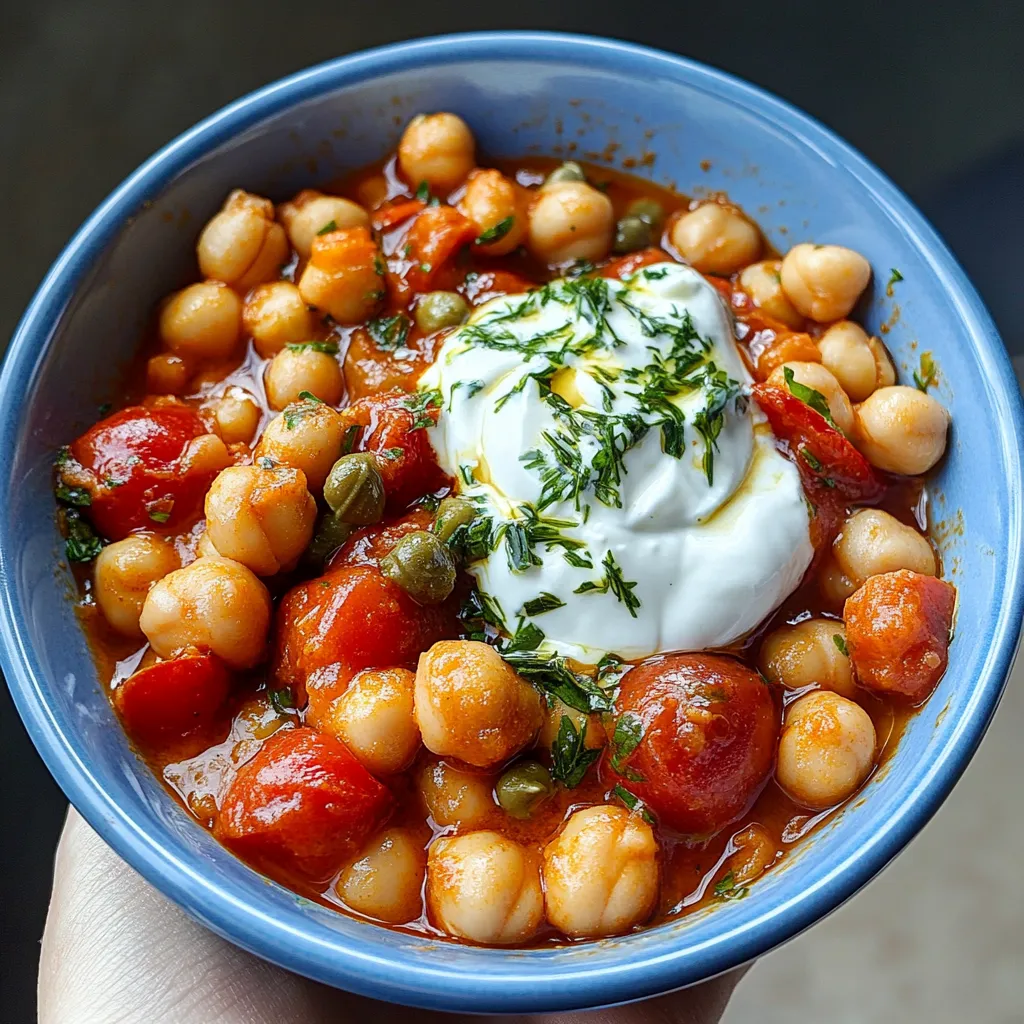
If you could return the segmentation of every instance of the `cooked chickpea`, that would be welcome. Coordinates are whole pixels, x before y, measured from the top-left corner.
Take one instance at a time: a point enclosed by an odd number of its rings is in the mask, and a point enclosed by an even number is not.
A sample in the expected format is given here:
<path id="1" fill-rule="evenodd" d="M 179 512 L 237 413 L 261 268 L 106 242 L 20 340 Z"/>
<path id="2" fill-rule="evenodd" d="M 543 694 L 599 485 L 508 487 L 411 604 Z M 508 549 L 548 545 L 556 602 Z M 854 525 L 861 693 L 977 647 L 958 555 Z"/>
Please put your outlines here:
<path id="1" fill-rule="evenodd" d="M 921 474 L 933 467 L 944 454 L 950 417 L 945 407 L 931 396 L 912 387 L 898 385 L 879 388 L 857 407 L 854 440 L 860 450 L 873 465 L 885 471 L 906 475 Z"/>
<path id="2" fill-rule="evenodd" d="M 937 568 L 935 554 L 926 537 L 881 509 L 863 509 L 853 514 L 845 523 L 833 546 L 835 561 L 843 575 L 858 589 L 870 576 L 906 569 L 925 575 L 936 576 Z"/>
<path id="3" fill-rule="evenodd" d="M 228 197 L 223 207 L 204 227 L 197 244 L 197 253 L 200 270 L 204 276 L 225 283 L 243 293 L 258 284 L 276 277 L 280 267 L 288 259 L 288 244 L 284 229 L 275 222 L 273 204 L 267 199 L 236 189 Z"/>
<path id="4" fill-rule="evenodd" d="M 215 434 L 202 434 L 188 442 L 182 455 L 179 464 L 182 473 L 214 473 L 232 464 L 233 460 L 223 440 Z"/>
<path id="5" fill-rule="evenodd" d="M 876 366 L 876 388 L 891 387 L 896 381 L 895 369 L 890 355 L 883 342 L 876 336 L 870 336 L 867 341 L 874 357 Z"/>
<path id="6" fill-rule="evenodd" d="M 824 557 L 818 576 L 818 585 L 822 595 L 831 605 L 842 606 L 846 599 L 858 589 L 857 585 L 846 576 L 831 553 Z"/>
<path id="7" fill-rule="evenodd" d="M 419 657 L 415 683 L 415 715 L 426 747 L 436 754 L 456 757 L 468 764 L 480 767 L 494 766 L 506 760 L 529 744 L 543 723 L 544 713 L 539 693 L 512 669 L 491 646 L 478 641 L 440 641 Z"/>
<path id="8" fill-rule="evenodd" d="M 339 362 L 334 355 L 309 348 L 296 349 L 286 348 L 276 354 L 265 371 L 264 380 L 268 403 L 272 409 L 281 410 L 290 404 L 299 400 L 302 392 L 310 392 L 329 405 L 336 405 L 340 400 L 345 386 Z"/>
<path id="9" fill-rule="evenodd" d="M 405 128 L 398 147 L 398 165 L 405 179 L 414 187 L 425 181 L 433 189 L 445 195 L 464 180 L 475 165 L 475 140 L 467 124 L 455 114 L 442 112 L 414 117 Z"/>
<path id="10" fill-rule="evenodd" d="M 255 435 L 262 415 L 259 407 L 252 395 L 241 387 L 231 386 L 223 394 L 206 405 L 213 411 L 215 431 L 226 444 L 249 443 Z"/>
<path id="11" fill-rule="evenodd" d="M 426 864 L 426 852 L 422 842 L 406 829 L 390 828 L 372 838 L 361 852 L 358 858 L 342 870 L 335 887 L 337 895 L 349 908 L 367 916 L 392 924 L 408 923 L 419 917 L 422 909 L 421 896 Z"/>
<path id="12" fill-rule="evenodd" d="M 788 707 L 779 744 L 776 774 L 778 782 L 794 801 L 812 810 L 822 810 L 843 801 L 857 789 L 867 776 L 874 761 L 876 736 L 871 717 L 857 704 L 833 692 L 819 691 L 801 697 Z"/>
<path id="13" fill-rule="evenodd" d="M 172 544 L 159 537 L 146 534 L 133 534 L 103 548 L 95 562 L 95 599 L 108 623 L 118 632 L 131 637 L 142 637 L 139 621 L 145 599 L 152 585 L 179 567 L 180 563 Z"/>
<path id="14" fill-rule="evenodd" d="M 273 419 L 264 430 L 254 451 L 254 461 L 258 464 L 261 458 L 301 470 L 305 475 L 309 489 L 315 493 L 322 488 L 332 467 L 340 454 L 346 427 L 345 421 L 337 411 L 326 404 L 304 401 L 291 407 Z"/>
<path id="15" fill-rule="evenodd" d="M 283 466 L 263 468 L 258 465 L 231 466 L 223 470 L 212 483 L 205 500 L 206 533 L 217 551 L 223 556 L 240 563 L 259 575 L 271 575 L 294 566 L 312 538 L 316 517 L 316 502 L 307 489 L 305 475 L 299 470 Z"/>
<path id="16" fill-rule="evenodd" d="M 161 340 L 172 352 L 184 360 L 223 359 L 228 357 L 236 347 L 241 333 L 241 300 L 229 287 L 219 282 L 209 281 L 191 285 L 172 295 L 162 307 L 159 318 L 159 332 Z"/>
<path id="17" fill-rule="evenodd" d="M 289 202 L 279 205 L 277 213 L 285 228 L 292 246 L 304 260 L 309 258 L 314 239 L 328 230 L 370 226 L 368 213 L 358 204 L 348 199 L 327 195 L 311 190 L 304 190 Z"/>
<path id="18" fill-rule="evenodd" d="M 201 557 L 187 566 L 172 572 L 153 585 L 145 599 L 139 625 L 157 656 L 169 658 L 189 647 L 217 655 L 231 668 L 242 670 L 258 665 L 265 653 L 271 612 L 269 593 L 257 577 L 244 565 L 225 558 Z"/>
<path id="19" fill-rule="evenodd" d="M 792 328 L 799 328 L 803 323 L 803 318 L 786 296 L 782 288 L 780 274 L 781 260 L 769 260 L 752 264 L 743 269 L 739 277 L 740 286 L 758 308 L 762 309 L 768 316 Z"/>
<path id="20" fill-rule="evenodd" d="M 638 815 L 616 806 L 595 806 L 574 812 L 559 834 L 546 847 L 543 854 L 543 872 L 548 922 L 572 938 L 609 936 L 623 933 L 646 920 L 653 910 L 658 890 L 657 846 L 651 827 Z"/>
<path id="21" fill-rule="evenodd" d="M 849 434 L 854 428 L 854 413 L 849 399 L 836 377 L 820 363 L 798 361 L 785 363 L 773 370 L 768 379 L 770 383 L 787 389 L 785 374 L 787 368 L 792 371 L 795 381 L 818 392 L 824 397 L 835 424 L 845 433 Z"/>
<path id="22" fill-rule="evenodd" d="M 736 207 L 708 201 L 681 216 L 671 227 L 670 238 L 673 245 L 690 265 L 702 273 L 725 275 L 731 274 L 757 259 L 762 247 L 760 232 Z"/>
<path id="23" fill-rule="evenodd" d="M 480 242 L 475 248 L 483 255 L 502 255 L 510 252 L 522 243 L 526 235 L 528 223 L 527 209 L 528 203 L 528 193 L 514 181 L 494 169 L 478 169 L 471 172 L 462 200 L 457 204 L 461 212 L 475 223 L 481 236 L 486 236 L 488 232 L 498 236 L 488 243 Z"/>
<path id="24" fill-rule="evenodd" d="M 570 707 L 557 697 L 551 697 L 550 706 L 545 709 L 545 718 L 537 739 L 537 747 L 551 748 L 557 737 L 563 717 L 568 717 L 577 731 L 585 730 L 585 746 L 591 749 L 599 749 L 605 745 L 607 737 L 598 715 L 594 714 L 589 715 Z"/>
<path id="25" fill-rule="evenodd" d="M 345 692 L 335 699 L 320 727 L 344 742 L 372 775 L 395 774 L 410 765 L 420 747 L 420 733 L 413 714 L 414 673 L 402 668 L 362 670 L 353 678 Z"/>
<path id="26" fill-rule="evenodd" d="M 150 358 L 147 363 L 147 389 L 150 393 L 161 394 L 180 395 L 187 391 L 191 372 L 186 362 L 179 356 L 169 353 L 160 353 Z"/>
<path id="27" fill-rule="evenodd" d="M 846 647 L 845 628 L 841 622 L 824 619 L 811 619 L 789 626 L 781 627 L 770 634 L 763 642 L 760 653 L 760 669 L 766 678 L 791 690 L 801 689 L 812 684 L 855 700 L 856 691 Z"/>
<path id="28" fill-rule="evenodd" d="M 257 352 L 266 359 L 273 356 L 288 344 L 299 343 L 312 339 L 316 323 L 315 317 L 295 285 L 284 280 L 258 286 L 247 296 L 243 311 L 243 323 L 246 331 L 253 339 Z"/>
<path id="29" fill-rule="evenodd" d="M 208 535 L 205 528 L 197 540 L 195 550 L 196 557 L 222 557 L 213 544 Z"/>
<path id="30" fill-rule="evenodd" d="M 454 767 L 443 761 L 429 763 L 422 771 L 419 778 L 419 786 L 428 814 L 438 826 L 444 827 L 456 825 L 470 828 L 482 826 L 497 810 L 493 797 L 493 776 L 467 772 Z"/>
<path id="31" fill-rule="evenodd" d="M 537 854 L 496 832 L 484 831 L 437 839 L 430 848 L 427 863 L 427 901 L 432 918 L 447 934 L 481 943 L 505 945 L 523 942 L 532 937 L 543 919 L 544 903 Z"/>
<path id="32" fill-rule="evenodd" d="M 314 238 L 310 258 L 297 285 L 304 301 L 327 313 L 341 325 L 357 324 L 370 316 L 384 295 L 384 264 L 375 242 L 365 226 L 332 231 Z"/>
<path id="33" fill-rule="evenodd" d="M 871 268 L 866 259 L 855 251 L 837 245 L 817 245 L 802 243 L 793 247 L 784 257 L 781 268 L 781 283 L 788 299 L 800 313 L 818 322 L 827 323 L 847 317 L 866 287 L 871 275 Z"/>
<path id="34" fill-rule="evenodd" d="M 822 363 L 834 376 L 852 401 L 858 402 L 868 397 L 879 385 L 876 357 L 870 346 L 867 334 L 859 325 L 851 321 L 845 320 L 832 325 L 821 337 L 818 342 Z"/>
<path id="35" fill-rule="evenodd" d="M 533 255 L 545 263 L 560 263 L 576 259 L 598 260 L 604 257 L 610 252 L 615 224 L 612 203 L 606 195 L 584 182 L 565 181 L 548 187 L 538 193 L 529 212 L 528 235 L 528 246 Z"/>

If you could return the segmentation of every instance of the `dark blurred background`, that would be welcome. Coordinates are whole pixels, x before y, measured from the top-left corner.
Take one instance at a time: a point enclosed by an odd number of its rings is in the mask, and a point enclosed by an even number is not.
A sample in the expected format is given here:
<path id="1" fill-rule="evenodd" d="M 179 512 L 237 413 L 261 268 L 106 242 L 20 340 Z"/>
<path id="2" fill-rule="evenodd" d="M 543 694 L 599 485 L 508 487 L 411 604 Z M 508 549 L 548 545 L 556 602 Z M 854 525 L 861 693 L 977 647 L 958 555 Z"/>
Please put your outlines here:
<path id="1" fill-rule="evenodd" d="M 638 5 L 609 0 L 518 0 L 513 7 L 448 0 L 245 2 L 150 4 L 137 0 L 41 0 L 27 4 L 0 3 L 0 282 L 0 346 L 5 344 L 41 276 L 80 222 L 119 181 L 156 148 L 215 109 L 270 80 L 337 55 L 399 39 L 453 31 L 515 27 L 576 31 L 637 41 L 690 56 L 755 82 L 810 112 L 847 138 L 902 186 L 949 239 L 984 294 L 1012 351 L 1024 352 L 1024 290 L 1018 286 L 1024 228 L 1024 4 L 1018 0 L 891 0 L 845 4 L 809 0 L 734 0 L 729 5 L 657 0 Z M 810 946 L 795 943 L 803 964 L 769 958 L 742 988 L 728 1020 L 789 1021 L 959 1020 L 955 992 L 990 988 L 996 1001 L 971 1002 L 974 1020 L 1024 1020 L 1021 936 L 997 948 L 1016 968 L 1014 985 L 988 952 L 1000 914 L 1024 912 L 1024 885 L 1008 889 L 997 864 L 992 879 L 1002 881 L 998 920 L 972 919 L 941 948 L 951 965 L 942 980 L 934 963 L 925 965 L 945 997 L 921 1000 L 912 962 L 905 983 L 880 996 L 891 1012 L 879 1015 L 863 997 L 864 986 L 885 986 L 886 964 L 907 956 L 899 947 L 872 961 L 861 947 L 878 943 L 870 921 L 900 914 L 898 904 L 869 910 L 866 925 L 851 918 L 841 945 L 829 946 L 827 924 L 818 931 L 821 963 L 808 959 Z M 0 687 L 0 837 L 0 1023 L 34 1021 L 36 964 L 64 801 L 28 742 L 5 689 Z M 953 929 L 953 909 L 932 921 L 928 905 L 944 901 L 934 879 L 924 889 L 932 898 L 905 910 L 921 917 L 898 923 L 929 952 L 922 934 Z M 990 763 L 967 774 L 991 798 L 986 772 L 1018 774 L 1021 758 L 998 760 L 997 740 L 990 740 Z M 1019 876 L 1020 826 L 1006 840 L 1006 875 Z M 971 904 L 994 896 L 972 863 L 962 877 L 978 891 Z M 920 842 L 945 826 L 953 839 L 971 823 L 953 818 L 954 806 Z M 772 1008 L 747 1012 L 762 992 Z M 977 958 L 992 975 L 977 976 L 970 963 Z M 930 862 L 927 852 L 915 856 L 922 871 Z M 888 874 L 853 906 L 885 884 Z"/>

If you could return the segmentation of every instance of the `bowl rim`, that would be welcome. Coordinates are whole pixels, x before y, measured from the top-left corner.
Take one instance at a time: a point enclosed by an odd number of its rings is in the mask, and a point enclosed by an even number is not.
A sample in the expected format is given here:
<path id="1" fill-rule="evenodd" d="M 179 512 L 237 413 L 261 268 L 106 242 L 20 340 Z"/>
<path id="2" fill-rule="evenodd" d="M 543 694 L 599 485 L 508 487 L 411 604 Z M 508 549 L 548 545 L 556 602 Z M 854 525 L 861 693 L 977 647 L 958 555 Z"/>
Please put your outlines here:
<path id="1" fill-rule="evenodd" d="M 360 948 L 361 940 L 339 936 L 331 946 L 235 898 L 140 827 L 106 796 L 72 737 L 62 732 L 46 701 L 46 679 L 34 659 L 4 544 L 0 544 L 0 662 L 16 705 L 35 746 L 69 799 L 106 842 L 158 889 L 220 935 L 284 967 L 359 994 L 433 1009 L 510 1012 L 573 1009 L 622 1003 L 693 984 L 743 964 L 791 938 L 840 905 L 884 867 L 931 818 L 970 761 L 996 709 L 1015 654 L 1024 615 L 1024 515 L 1020 499 L 1007 512 L 1011 545 L 1007 553 L 1005 599 L 992 624 L 992 640 L 968 708 L 935 757 L 912 776 L 896 812 L 866 843 L 799 894 L 696 946 L 653 942 L 637 957 L 623 956 L 615 966 L 556 968 L 551 960 L 516 959 L 514 971 L 497 951 L 494 969 L 454 970 L 425 956 L 413 966 Z M 841 163 L 887 212 L 921 254 L 959 312 L 991 387 L 992 418 L 1012 493 L 1024 494 L 1024 409 L 1009 357 L 982 302 L 942 240 L 895 185 L 847 143 L 811 117 L 753 85 L 692 60 L 639 45 L 592 36 L 534 31 L 495 31 L 428 37 L 384 46 L 324 62 L 249 93 L 196 124 L 147 159 L 97 207 L 51 266 L 15 331 L 0 374 L 0 479 L 9 479 L 26 395 L 43 361 L 56 325 L 91 265 L 135 213 L 199 157 L 261 121 L 327 91 L 389 73 L 467 61 L 567 60 L 627 73 L 666 73 L 729 103 L 770 118 L 830 162 Z M 0 522 L 0 541 L 7 541 L 7 521 Z"/>

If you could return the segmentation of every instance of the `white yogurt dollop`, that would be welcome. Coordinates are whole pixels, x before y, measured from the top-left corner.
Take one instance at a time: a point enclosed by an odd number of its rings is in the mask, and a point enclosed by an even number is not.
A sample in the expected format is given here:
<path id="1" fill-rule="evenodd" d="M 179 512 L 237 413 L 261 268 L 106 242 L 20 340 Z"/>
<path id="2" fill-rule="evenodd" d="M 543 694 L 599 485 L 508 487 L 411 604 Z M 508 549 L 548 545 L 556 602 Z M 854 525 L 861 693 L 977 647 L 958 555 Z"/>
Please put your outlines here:
<path id="1" fill-rule="evenodd" d="M 420 379 L 419 388 L 439 392 L 440 418 L 429 434 L 442 468 L 456 478 L 460 493 L 476 502 L 482 514 L 474 529 L 478 558 L 467 567 L 511 634 L 525 621 L 544 631 L 545 649 L 592 663 L 608 652 L 632 660 L 665 651 L 698 650 L 726 645 L 758 625 L 799 583 L 812 558 L 807 509 L 798 472 L 777 450 L 764 417 L 746 395 L 750 380 L 735 347 L 729 316 L 716 290 L 691 268 L 667 262 L 642 269 L 625 283 L 606 279 L 563 280 L 526 294 L 501 297 L 474 311 L 469 321 L 446 338 L 435 363 Z"/>

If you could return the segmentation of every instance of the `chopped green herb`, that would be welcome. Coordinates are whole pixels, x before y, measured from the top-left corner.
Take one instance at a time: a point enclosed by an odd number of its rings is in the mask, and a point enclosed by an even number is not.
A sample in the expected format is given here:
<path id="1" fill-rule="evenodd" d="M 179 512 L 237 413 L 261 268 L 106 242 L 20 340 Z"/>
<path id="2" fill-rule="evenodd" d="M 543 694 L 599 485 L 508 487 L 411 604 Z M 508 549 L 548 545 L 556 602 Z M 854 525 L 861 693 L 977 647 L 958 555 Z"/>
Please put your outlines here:
<path id="1" fill-rule="evenodd" d="M 289 430 L 294 429 L 303 418 L 317 409 L 324 402 L 308 391 L 300 391 L 298 401 L 291 403 L 284 410 L 283 415 L 285 427 Z"/>
<path id="2" fill-rule="evenodd" d="M 112 403 L 108 402 L 103 402 L 98 408 L 98 414 L 102 417 L 107 416 L 112 410 Z"/>
<path id="3" fill-rule="evenodd" d="M 551 750 L 552 756 L 552 777 L 570 789 L 580 784 L 591 766 L 600 756 L 600 749 L 589 749 L 586 745 L 587 722 L 583 722 L 582 728 L 578 728 L 570 715 L 561 715 L 558 732 Z"/>
<path id="4" fill-rule="evenodd" d="M 92 503 L 92 498 L 90 492 L 84 488 L 76 486 L 69 486 L 59 477 L 54 489 L 55 498 L 63 504 L 76 507 L 89 507 Z"/>
<path id="5" fill-rule="evenodd" d="M 823 465 L 819 459 L 810 451 L 804 442 L 799 442 L 797 446 L 797 453 L 814 472 L 819 475 L 823 484 L 827 487 L 833 488 L 837 485 L 833 479 L 823 474 Z"/>
<path id="6" fill-rule="evenodd" d="M 284 688 L 268 690 L 268 694 L 272 705 L 279 714 L 286 714 L 294 709 L 294 700 L 292 692 L 289 687 L 282 687 Z"/>
<path id="7" fill-rule="evenodd" d="M 431 199 L 431 192 L 429 182 L 424 180 L 419 183 L 415 193 L 415 198 L 420 201 L 426 203 Z"/>
<path id="8" fill-rule="evenodd" d="M 65 536 L 65 551 L 69 561 L 81 563 L 92 561 L 101 551 L 104 546 L 90 524 L 77 509 L 69 509 L 64 513 Z"/>
<path id="9" fill-rule="evenodd" d="M 793 370 L 788 366 L 783 366 L 784 376 L 786 385 L 792 395 L 824 417 L 827 422 L 835 429 L 839 429 L 832 416 L 827 400 L 820 392 L 796 381 Z"/>
<path id="10" fill-rule="evenodd" d="M 349 454 L 353 451 L 361 429 L 359 425 L 354 424 L 347 427 L 343 436 L 341 447 L 341 454 Z"/>
<path id="11" fill-rule="evenodd" d="M 837 648 L 844 657 L 849 657 L 849 651 L 845 639 L 842 634 L 833 634 L 833 642 Z"/>
<path id="12" fill-rule="evenodd" d="M 616 785 L 612 791 L 612 795 L 618 798 L 630 811 L 640 813 L 641 816 L 648 824 L 655 825 L 655 819 L 641 799 L 621 785 Z"/>
<path id="13" fill-rule="evenodd" d="M 275 466 L 273 459 L 267 456 L 262 456 L 257 459 L 257 464 L 261 469 L 268 470 L 272 470 Z"/>
<path id="14" fill-rule="evenodd" d="M 586 581 L 573 591 L 578 594 L 611 592 L 615 598 L 626 606 L 628 612 L 633 618 L 637 617 L 636 611 L 642 606 L 640 601 L 633 592 L 638 583 L 625 580 L 620 567 L 615 560 L 613 553 L 609 548 L 601 563 L 605 570 L 605 574 L 599 582 Z"/>
<path id="15" fill-rule="evenodd" d="M 149 519 L 157 523 L 162 524 L 166 523 L 169 519 L 171 515 L 171 510 L 165 509 L 155 509 L 148 512 Z"/>
<path id="16" fill-rule="evenodd" d="M 430 274 L 433 268 L 430 263 L 422 263 L 418 266 L 422 273 L 426 274 Z"/>
<path id="17" fill-rule="evenodd" d="M 913 372 L 913 378 L 915 385 L 921 392 L 926 393 L 930 387 L 937 385 L 938 381 L 937 369 L 930 351 L 921 352 L 919 360 L 919 369 Z"/>
<path id="18" fill-rule="evenodd" d="M 525 602 L 522 609 L 522 614 L 529 616 L 536 616 L 565 606 L 567 603 L 551 593 L 543 592 L 536 598 Z"/>
<path id="19" fill-rule="evenodd" d="M 339 351 L 339 347 L 336 342 L 326 341 L 309 341 L 300 343 L 291 343 L 287 345 L 288 350 L 295 352 L 309 351 L 313 351 L 329 355 L 337 355 Z"/>
<path id="20" fill-rule="evenodd" d="M 377 452 L 376 454 L 380 457 L 393 461 L 401 457 L 404 453 L 404 449 L 400 447 L 390 447 Z"/>
<path id="21" fill-rule="evenodd" d="M 903 281 L 904 277 L 900 271 L 896 268 L 891 268 L 891 275 L 887 284 L 887 294 L 892 295 L 892 288 L 895 284 Z"/>
<path id="22" fill-rule="evenodd" d="M 645 268 L 640 271 L 640 276 L 647 280 L 660 280 L 666 277 L 669 271 L 667 267 L 662 267 L 657 269 L 649 268 Z"/>
<path id="23" fill-rule="evenodd" d="M 475 241 L 475 245 L 483 245 L 492 243 L 500 240 L 505 237 L 512 228 L 515 221 L 515 217 L 510 215 L 497 223 L 480 234 Z"/>
<path id="24" fill-rule="evenodd" d="M 409 432 L 433 426 L 436 422 L 430 411 L 434 409 L 440 409 L 443 404 L 443 396 L 439 390 L 421 390 L 411 393 L 404 401 L 405 406 L 414 412 L 416 417 L 413 423 L 409 428 Z"/>
<path id="25" fill-rule="evenodd" d="M 336 221 L 332 219 L 325 224 L 316 232 L 317 236 L 321 236 L 337 229 Z"/>
<path id="26" fill-rule="evenodd" d="M 403 312 L 393 316 L 374 319 L 367 324 L 367 330 L 377 347 L 382 351 L 394 351 L 405 346 L 411 326 L 411 321 Z"/>
<path id="27" fill-rule="evenodd" d="M 641 774 L 628 767 L 626 763 L 641 741 L 644 733 L 643 721 L 633 713 L 625 712 L 617 721 L 611 743 L 611 766 L 617 773 L 630 781 L 637 782 L 646 781 Z"/>
<path id="28" fill-rule="evenodd" d="M 713 891 L 715 898 L 725 900 L 741 899 L 746 897 L 749 893 L 749 887 L 745 886 L 738 887 L 736 883 L 734 872 L 730 870 L 715 885 Z"/>
<path id="29" fill-rule="evenodd" d="M 449 398 L 449 410 L 451 410 L 454 401 L 454 397 L 457 390 L 463 389 L 467 400 L 473 397 L 484 389 L 486 383 L 482 380 L 477 379 L 473 380 L 460 380 L 455 382 L 450 391 Z"/>

